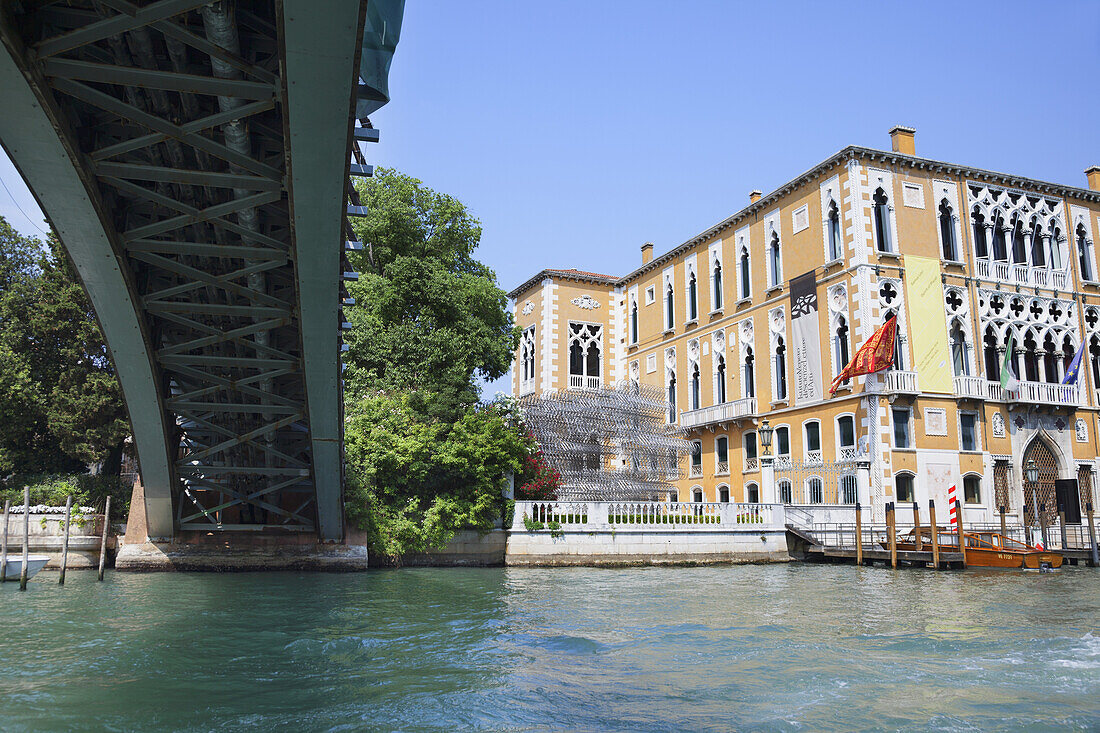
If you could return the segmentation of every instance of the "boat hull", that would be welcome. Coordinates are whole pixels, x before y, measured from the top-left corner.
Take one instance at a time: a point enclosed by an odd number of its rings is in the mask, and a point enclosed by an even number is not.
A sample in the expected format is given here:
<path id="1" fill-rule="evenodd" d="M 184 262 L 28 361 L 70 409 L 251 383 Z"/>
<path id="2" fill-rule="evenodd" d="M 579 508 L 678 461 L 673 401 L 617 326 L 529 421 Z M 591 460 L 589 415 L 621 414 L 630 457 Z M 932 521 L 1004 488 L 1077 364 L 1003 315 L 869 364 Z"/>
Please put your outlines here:
<path id="1" fill-rule="evenodd" d="M 966 551 L 966 566 L 973 567 L 1014 568 L 1038 569 L 1045 563 L 1054 568 L 1060 568 L 1064 562 L 1061 553 L 1042 551 L 1018 551 L 999 549 L 978 548 L 967 546 Z M 916 544 L 911 542 L 899 542 L 896 547 L 900 551 L 910 551 L 918 549 Z M 958 544 L 940 545 L 940 552 L 958 552 Z M 927 551 L 931 551 L 931 543 L 925 542 L 920 549 Z"/>
<path id="2" fill-rule="evenodd" d="M 19 554 L 13 557 L 9 556 L 7 560 L 6 570 L 4 576 L 6 580 L 19 580 L 22 568 L 22 556 Z M 49 559 L 48 555 L 32 554 L 28 556 L 28 578 L 32 577 L 45 567 Z"/>

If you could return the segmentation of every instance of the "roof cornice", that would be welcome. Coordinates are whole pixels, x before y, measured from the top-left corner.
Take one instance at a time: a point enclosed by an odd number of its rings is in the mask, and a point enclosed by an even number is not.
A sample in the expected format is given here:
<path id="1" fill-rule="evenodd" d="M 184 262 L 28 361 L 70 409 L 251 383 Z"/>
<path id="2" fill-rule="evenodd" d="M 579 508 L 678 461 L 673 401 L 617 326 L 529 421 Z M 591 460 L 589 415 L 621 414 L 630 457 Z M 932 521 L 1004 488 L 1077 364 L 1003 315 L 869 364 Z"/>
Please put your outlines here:
<path id="1" fill-rule="evenodd" d="M 513 300 L 547 277 L 551 277 L 559 279 L 615 286 L 624 280 L 614 276 L 604 276 L 572 270 L 550 269 L 544 269 L 508 293 L 508 297 Z"/>
<path id="2" fill-rule="evenodd" d="M 1100 191 L 1054 183 L 894 152 L 858 146 L 848 146 L 744 208 L 619 279 L 578 277 L 576 272 L 557 270 L 543 270 L 510 293 L 509 297 L 513 298 L 547 275 L 620 286 L 666 264 L 687 250 L 709 239 L 773 205 L 783 197 L 801 188 L 836 166 L 853 159 L 860 159 L 892 165 L 896 165 L 999 184 L 1007 187 L 1032 190 L 1039 193 L 1100 203 Z"/>

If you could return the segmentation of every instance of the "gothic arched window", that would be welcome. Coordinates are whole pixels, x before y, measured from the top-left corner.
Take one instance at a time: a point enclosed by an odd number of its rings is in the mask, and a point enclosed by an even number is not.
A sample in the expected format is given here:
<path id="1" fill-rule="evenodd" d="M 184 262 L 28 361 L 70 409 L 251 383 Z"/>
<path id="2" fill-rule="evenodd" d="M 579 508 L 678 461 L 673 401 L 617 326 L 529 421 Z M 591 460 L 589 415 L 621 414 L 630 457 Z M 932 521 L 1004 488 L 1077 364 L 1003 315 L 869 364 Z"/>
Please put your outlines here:
<path id="1" fill-rule="evenodd" d="M 1000 378 L 1000 363 L 998 357 L 998 340 L 992 326 L 986 329 L 983 340 L 983 360 L 985 364 L 986 378 L 990 381 L 998 381 Z"/>
<path id="2" fill-rule="evenodd" d="M 837 326 L 834 335 L 834 352 L 836 359 L 836 369 L 838 373 L 847 365 L 850 359 L 849 352 L 849 330 L 845 317 L 841 316 L 837 318 Z"/>
<path id="3" fill-rule="evenodd" d="M 719 354 L 717 362 L 716 404 L 721 404 L 726 402 L 726 364 L 724 355 Z"/>
<path id="4" fill-rule="evenodd" d="M 717 310 L 722 309 L 723 305 L 722 276 L 722 268 L 721 263 L 716 260 L 714 264 L 712 280 L 713 284 L 712 303 L 712 310 Z"/>
<path id="5" fill-rule="evenodd" d="M 688 320 L 692 321 L 696 320 L 698 316 L 697 299 L 697 280 L 694 271 L 690 272 L 688 287 Z"/>
<path id="6" fill-rule="evenodd" d="M 1037 350 L 1037 344 L 1033 335 L 1030 331 L 1025 334 L 1023 345 L 1024 347 L 1024 380 L 1035 382 L 1039 381 L 1039 360 Z"/>
<path id="7" fill-rule="evenodd" d="M 957 253 L 954 231 L 954 221 L 953 212 L 947 198 L 941 200 L 939 208 L 939 222 L 943 251 L 943 258 L 948 261 L 955 261 L 959 259 Z"/>
<path id="8" fill-rule="evenodd" d="M 874 234 L 877 249 L 881 252 L 892 252 L 892 246 L 890 238 L 889 215 L 889 205 L 888 198 L 884 190 L 880 187 L 875 192 L 873 197 Z"/>
<path id="9" fill-rule="evenodd" d="M 740 298 L 747 298 L 751 297 L 751 280 L 750 257 L 748 247 L 742 247 L 739 259 L 740 281 Z"/>
<path id="10" fill-rule="evenodd" d="M 837 260 L 842 258 L 842 243 L 839 214 L 837 206 L 835 201 L 830 201 L 828 212 L 828 235 L 829 257 L 830 261 Z"/>
<path id="11" fill-rule="evenodd" d="M 973 227 L 973 234 L 975 250 L 975 256 L 978 258 L 984 258 L 988 257 L 988 244 L 985 225 L 985 218 L 980 212 L 976 206 L 972 213 Z"/>
<path id="12" fill-rule="evenodd" d="M 700 384 L 700 372 L 697 363 L 693 368 L 691 379 L 691 409 L 695 410 L 699 409 L 701 405 Z"/>
<path id="13" fill-rule="evenodd" d="M 1007 261 L 1008 257 L 1005 233 L 1005 225 L 1003 220 L 999 215 L 995 217 L 993 224 L 993 259 L 1000 261 Z"/>
<path id="14" fill-rule="evenodd" d="M 676 422 L 676 380 L 675 373 L 670 370 L 668 374 L 667 400 L 669 404 L 669 409 L 668 422 L 672 423 Z"/>
<path id="15" fill-rule="evenodd" d="M 786 349 L 783 337 L 777 337 L 775 349 L 775 379 L 776 389 L 775 400 L 785 400 L 787 396 L 786 355 Z"/>
<path id="16" fill-rule="evenodd" d="M 636 301 L 632 302 L 631 315 L 631 343 L 638 343 L 639 339 L 639 323 L 638 306 Z"/>
<path id="17" fill-rule="evenodd" d="M 1042 226 L 1037 220 L 1033 220 L 1032 224 L 1031 247 L 1031 264 L 1035 267 L 1046 267 L 1046 262 L 1045 249 L 1043 241 L 1043 230 Z"/>
<path id="18" fill-rule="evenodd" d="M 743 367 L 744 375 L 743 374 L 744 397 L 749 398 L 755 397 L 754 360 L 753 351 L 751 347 L 746 347 L 745 354 L 745 359 Z"/>
<path id="19" fill-rule="evenodd" d="M 769 255 L 769 272 L 770 280 L 769 285 L 774 287 L 780 284 L 782 280 L 781 246 L 778 233 L 773 231 L 768 249 Z"/>
<path id="20" fill-rule="evenodd" d="M 666 292 L 666 330 L 673 329 L 675 325 L 674 308 L 674 291 L 671 283 L 669 283 Z"/>
<path id="21" fill-rule="evenodd" d="M 1085 229 L 1083 224 L 1079 224 L 1075 230 L 1078 253 L 1080 264 L 1081 279 L 1085 280 L 1093 280 L 1093 276 L 1088 242 Z"/>
<path id="22" fill-rule="evenodd" d="M 1023 222 L 1017 217 L 1012 229 L 1012 261 L 1016 264 L 1027 264 L 1027 255 L 1024 238 L 1023 229 Z"/>
<path id="23" fill-rule="evenodd" d="M 969 376 L 970 371 L 965 334 L 959 322 L 955 321 L 949 335 L 950 344 L 955 376 Z"/>

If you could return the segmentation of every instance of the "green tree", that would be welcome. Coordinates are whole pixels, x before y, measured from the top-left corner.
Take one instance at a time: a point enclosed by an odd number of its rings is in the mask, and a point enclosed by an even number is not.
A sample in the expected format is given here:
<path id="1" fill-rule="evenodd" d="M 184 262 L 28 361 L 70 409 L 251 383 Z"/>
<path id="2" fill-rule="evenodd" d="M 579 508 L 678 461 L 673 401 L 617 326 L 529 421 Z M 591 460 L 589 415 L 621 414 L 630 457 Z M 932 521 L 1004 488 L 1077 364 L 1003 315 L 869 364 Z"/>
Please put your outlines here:
<path id="1" fill-rule="evenodd" d="M 507 373 L 518 338 L 504 292 L 496 285 L 494 272 L 472 256 L 481 239 L 481 224 L 453 197 L 433 191 L 417 179 L 383 167 L 359 185 L 360 196 L 369 216 L 356 220 L 356 235 L 367 245 L 362 253 L 352 253 L 352 263 L 362 276 L 348 287 L 357 304 L 345 312 L 354 327 L 348 335 L 346 389 L 351 400 L 382 389 L 412 392 L 412 408 L 451 421 L 479 399 L 479 379 L 496 379 Z"/>
<path id="2" fill-rule="evenodd" d="M 56 237 L 51 235 L 46 243 L 20 235 L 0 217 L 0 415 L 0 470 L 4 473 L 63 473 L 81 470 L 87 463 L 104 462 L 106 471 L 117 473 L 123 442 L 130 430 L 120 389 L 92 308 Z"/>
<path id="3" fill-rule="evenodd" d="M 423 414 L 415 406 L 411 394 L 389 395 L 380 393 L 360 400 L 349 407 L 345 433 L 348 464 L 348 516 L 367 532 L 372 552 L 397 561 L 401 555 L 442 547 L 462 528 L 490 531 L 502 511 L 501 480 L 508 471 L 519 472 L 535 446 L 518 427 L 508 410 L 493 404 L 468 409 L 453 423 Z"/>

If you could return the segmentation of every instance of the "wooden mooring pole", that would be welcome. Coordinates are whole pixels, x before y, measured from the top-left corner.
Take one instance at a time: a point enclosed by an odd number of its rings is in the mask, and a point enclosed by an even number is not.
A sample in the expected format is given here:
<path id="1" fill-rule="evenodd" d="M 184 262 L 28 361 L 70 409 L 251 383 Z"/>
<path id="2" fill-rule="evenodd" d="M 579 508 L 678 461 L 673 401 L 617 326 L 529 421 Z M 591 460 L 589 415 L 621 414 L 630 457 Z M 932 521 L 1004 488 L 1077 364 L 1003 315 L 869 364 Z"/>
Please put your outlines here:
<path id="1" fill-rule="evenodd" d="M 1090 538 L 1091 560 L 1091 566 L 1096 567 L 1100 566 L 1100 553 L 1098 553 L 1098 547 L 1094 521 L 1093 506 L 1089 501 L 1086 505 L 1086 512 Z"/>
<path id="2" fill-rule="evenodd" d="M 0 542 L 0 582 L 6 582 L 7 566 L 8 544 L 9 515 L 10 509 L 10 500 L 5 500 L 4 505 L 4 517 L 2 539 Z"/>
<path id="3" fill-rule="evenodd" d="M 933 568 L 937 570 L 940 569 L 939 554 L 938 529 L 937 525 L 935 505 L 933 499 L 929 499 L 929 505 L 933 562 Z"/>
<path id="4" fill-rule="evenodd" d="M 64 585 L 66 572 L 68 548 L 69 544 L 72 497 L 70 494 L 67 498 L 65 512 L 65 523 L 63 545 L 59 579 L 59 585 Z"/>
<path id="5" fill-rule="evenodd" d="M 923 551 L 923 541 L 921 533 L 921 527 L 919 517 L 919 508 L 918 503 L 914 500 L 912 504 L 915 542 L 915 547 L 916 551 Z"/>
<path id="6" fill-rule="evenodd" d="M 27 587 L 28 577 L 29 551 L 29 486 L 24 486 L 24 525 L 22 549 L 22 563 L 20 575 L 20 590 L 25 591 Z"/>
<path id="7" fill-rule="evenodd" d="M 889 546 L 891 561 L 891 567 L 897 569 L 897 556 L 896 527 L 895 506 L 893 502 L 887 503 L 887 530 L 889 534 Z"/>
<path id="8" fill-rule="evenodd" d="M 98 581 L 104 580 L 105 560 L 106 548 L 109 525 L 110 508 L 111 498 L 109 495 L 106 500 L 101 538 L 101 543 L 99 559 L 98 574 Z"/>
<path id="9" fill-rule="evenodd" d="M 1000 519 L 1001 533 L 1002 537 L 1007 537 L 1006 512 L 1006 508 L 1004 505 L 1000 505 L 999 509 L 1000 513 Z"/>
<path id="10" fill-rule="evenodd" d="M 855 531 L 856 557 L 857 565 L 862 567 L 863 561 L 862 525 L 861 520 L 861 505 L 857 502 L 855 506 Z M 1090 515 L 1090 523 L 1091 521 L 1091 513 Z"/>

